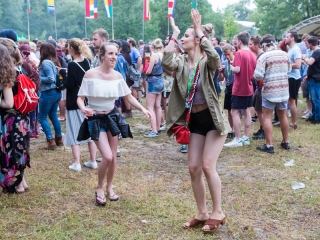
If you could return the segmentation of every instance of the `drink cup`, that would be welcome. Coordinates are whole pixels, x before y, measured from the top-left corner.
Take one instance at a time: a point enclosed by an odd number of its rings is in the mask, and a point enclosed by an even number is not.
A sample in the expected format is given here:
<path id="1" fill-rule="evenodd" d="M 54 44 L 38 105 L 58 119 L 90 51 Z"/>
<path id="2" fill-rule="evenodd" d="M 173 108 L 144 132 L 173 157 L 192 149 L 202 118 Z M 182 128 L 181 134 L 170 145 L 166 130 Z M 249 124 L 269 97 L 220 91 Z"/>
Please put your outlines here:
<path id="1" fill-rule="evenodd" d="M 145 53 L 145 61 L 149 62 L 150 60 L 151 53 Z"/>

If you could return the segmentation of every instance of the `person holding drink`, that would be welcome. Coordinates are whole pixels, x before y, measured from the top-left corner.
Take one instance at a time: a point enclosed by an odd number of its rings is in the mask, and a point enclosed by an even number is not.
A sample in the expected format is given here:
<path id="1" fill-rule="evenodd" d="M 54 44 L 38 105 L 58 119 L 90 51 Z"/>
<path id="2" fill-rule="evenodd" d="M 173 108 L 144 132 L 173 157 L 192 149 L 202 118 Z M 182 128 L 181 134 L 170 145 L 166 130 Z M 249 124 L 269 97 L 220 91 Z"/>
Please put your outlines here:
<path id="1" fill-rule="evenodd" d="M 191 19 L 193 23 L 186 31 L 181 40 L 182 47 L 189 54 L 174 57 L 174 50 L 180 31 L 173 18 L 170 18 L 171 25 L 173 32 L 171 40 L 165 50 L 162 62 L 163 67 L 167 70 L 176 72 L 170 97 L 167 117 L 166 121 L 168 129 L 167 133 L 170 137 L 173 133 L 173 127 L 181 125 L 186 125 L 186 116 L 189 109 L 185 106 L 189 106 L 190 98 L 194 98 L 189 125 L 190 133 L 190 141 L 188 151 L 188 165 L 191 178 L 191 183 L 198 210 L 196 216 L 184 224 L 184 228 L 188 229 L 196 226 L 200 224 L 204 224 L 202 231 L 206 233 L 216 231 L 220 225 L 225 223 L 226 217 L 221 208 L 221 183 L 220 178 L 216 170 L 216 164 L 227 135 L 230 130 L 230 126 L 219 102 L 217 93 L 214 84 L 212 80 L 216 69 L 220 66 L 220 57 L 208 39 L 213 29 L 213 24 L 201 25 L 201 16 L 198 10 L 191 10 Z M 209 214 L 206 203 L 206 193 L 205 184 L 201 174 L 204 172 L 206 178 L 212 201 L 213 210 Z M 193 83 L 196 78 L 197 84 Z"/>

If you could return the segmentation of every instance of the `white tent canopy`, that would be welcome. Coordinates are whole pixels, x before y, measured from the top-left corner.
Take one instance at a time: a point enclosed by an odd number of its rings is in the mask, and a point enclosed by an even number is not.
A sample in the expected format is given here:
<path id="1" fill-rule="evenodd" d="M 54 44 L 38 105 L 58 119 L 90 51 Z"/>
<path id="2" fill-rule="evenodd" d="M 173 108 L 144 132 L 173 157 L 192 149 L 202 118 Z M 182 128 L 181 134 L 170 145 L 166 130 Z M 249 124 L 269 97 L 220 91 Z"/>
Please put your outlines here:
<path id="1" fill-rule="evenodd" d="M 283 38 L 285 37 L 287 32 L 289 32 L 294 31 L 298 33 L 300 39 L 303 34 L 307 33 L 313 36 L 320 37 L 320 15 L 317 16 L 315 16 L 300 22 L 289 29 L 284 33 L 283 34 Z"/>

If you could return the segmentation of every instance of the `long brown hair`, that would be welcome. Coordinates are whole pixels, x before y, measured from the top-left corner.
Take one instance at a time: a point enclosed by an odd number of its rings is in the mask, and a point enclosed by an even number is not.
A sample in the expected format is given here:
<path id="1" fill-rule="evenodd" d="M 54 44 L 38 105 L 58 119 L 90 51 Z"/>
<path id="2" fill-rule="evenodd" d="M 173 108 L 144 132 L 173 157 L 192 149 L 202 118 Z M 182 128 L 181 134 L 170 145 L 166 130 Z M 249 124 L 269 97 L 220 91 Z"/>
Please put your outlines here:
<path id="1" fill-rule="evenodd" d="M 46 60 L 51 60 L 55 65 L 60 67 L 60 63 L 57 57 L 56 50 L 54 46 L 50 43 L 42 43 L 40 49 L 40 60 L 39 67 L 41 66 L 43 61 Z"/>
<path id="2" fill-rule="evenodd" d="M 22 58 L 19 50 L 17 45 L 11 39 L 5 38 L 0 38 L 0 44 L 1 44 L 7 48 L 15 66 L 18 66 L 22 64 Z"/>
<path id="3" fill-rule="evenodd" d="M 16 73 L 15 66 L 12 58 L 8 50 L 4 45 L 0 44 L 0 84 L 5 87 L 12 87 L 14 84 Z"/>

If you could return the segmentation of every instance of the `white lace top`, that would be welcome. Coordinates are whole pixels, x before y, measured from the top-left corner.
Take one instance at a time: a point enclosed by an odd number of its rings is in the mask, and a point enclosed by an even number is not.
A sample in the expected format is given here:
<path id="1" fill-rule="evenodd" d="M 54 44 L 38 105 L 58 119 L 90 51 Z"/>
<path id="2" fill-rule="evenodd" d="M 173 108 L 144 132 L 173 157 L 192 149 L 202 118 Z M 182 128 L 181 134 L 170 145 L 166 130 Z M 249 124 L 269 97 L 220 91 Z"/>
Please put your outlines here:
<path id="1" fill-rule="evenodd" d="M 90 78 L 83 78 L 83 80 L 79 91 L 77 96 L 83 96 L 87 97 L 88 101 L 88 105 L 87 107 L 97 111 L 108 111 L 113 109 L 115 105 L 115 100 L 121 97 L 126 95 L 131 94 L 131 90 L 128 87 L 126 83 L 123 79 L 111 80 L 106 80 Z"/>

